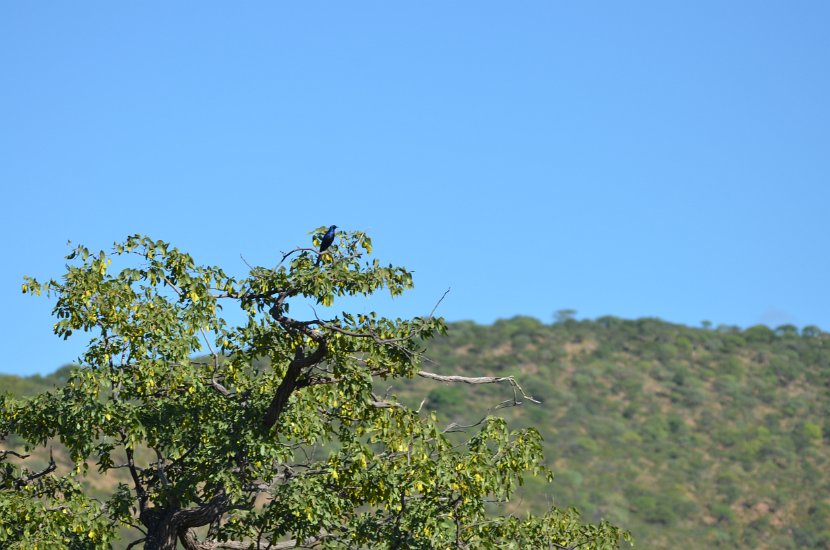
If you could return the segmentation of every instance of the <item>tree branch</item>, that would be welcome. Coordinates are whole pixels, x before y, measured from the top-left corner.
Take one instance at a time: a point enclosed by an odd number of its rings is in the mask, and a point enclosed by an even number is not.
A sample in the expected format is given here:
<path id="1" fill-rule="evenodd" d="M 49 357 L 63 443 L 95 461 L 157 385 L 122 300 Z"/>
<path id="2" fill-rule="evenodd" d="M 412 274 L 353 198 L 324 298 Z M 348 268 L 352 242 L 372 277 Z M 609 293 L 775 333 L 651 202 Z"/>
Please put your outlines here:
<path id="1" fill-rule="evenodd" d="M 448 293 L 452 289 L 448 288 L 437 302 L 433 308 L 429 315 L 429 319 L 433 317 L 435 312 Z"/>
<path id="2" fill-rule="evenodd" d="M 21 459 L 25 459 L 29 457 L 31 455 L 27 454 L 21 454 L 15 451 L 9 450 L 0 450 L 0 460 L 1 460 L 5 459 L 6 455 L 11 455 Z"/>
<path id="3" fill-rule="evenodd" d="M 144 512 L 147 508 L 148 496 L 140 480 L 137 467 L 135 466 L 133 450 L 125 446 L 125 450 L 127 458 L 127 462 L 139 502 L 139 512 Z M 125 439 L 124 433 L 121 437 Z"/>
<path id="4" fill-rule="evenodd" d="M 192 529 L 186 529 L 180 533 L 179 539 L 186 550 L 215 550 L 219 549 L 242 550 L 247 550 L 252 547 L 250 543 L 235 541 L 199 541 Z"/>
<path id="5" fill-rule="evenodd" d="M 494 377 L 490 376 L 484 377 L 470 377 L 454 375 L 444 376 L 425 371 L 419 371 L 416 375 L 426 378 L 444 382 L 457 382 L 471 384 L 485 384 L 507 382 L 514 388 L 514 392 L 517 391 L 526 399 L 537 404 L 541 402 L 528 395 L 527 395 L 518 383 L 512 376 L 504 377 Z"/>
<path id="6" fill-rule="evenodd" d="M 293 548 L 306 547 L 310 547 L 321 541 L 323 537 L 309 537 L 302 541 L 292 540 L 281 542 L 271 544 L 270 548 L 276 550 L 281 550 Z"/>
<path id="7" fill-rule="evenodd" d="M 174 512 L 171 521 L 175 525 L 179 528 L 191 528 L 206 525 L 212 521 L 219 515 L 225 513 L 229 508 L 230 499 L 228 495 L 221 491 L 203 505 L 196 508 L 185 509 Z"/>
<path id="8" fill-rule="evenodd" d="M 50 456 L 49 463 L 43 470 L 29 474 L 25 478 L 16 480 L 15 483 L 15 488 L 18 489 L 28 484 L 28 483 L 46 475 L 50 473 L 56 469 L 56 464 L 54 460 L 52 451 L 50 448 Z"/>
<path id="9" fill-rule="evenodd" d="M 195 534 L 190 528 L 180 534 L 179 539 L 186 550 L 217 550 L 221 549 L 236 550 L 247 550 L 252 548 L 252 543 L 248 542 L 232 541 L 199 541 Z M 266 547 L 272 550 L 285 550 L 295 548 L 310 547 L 320 542 L 324 537 L 309 537 L 302 541 L 294 539 L 275 543 L 269 541 Z"/>
<path id="10" fill-rule="evenodd" d="M 360 332 L 350 331 L 331 324 L 320 321 L 320 327 L 348 336 L 358 338 L 369 338 L 379 344 L 389 344 L 401 342 L 409 340 L 411 336 L 396 338 L 386 338 L 388 339 L 381 338 L 371 331 L 367 332 Z"/>
<path id="11" fill-rule="evenodd" d="M 294 358 L 289 365 L 285 376 L 277 389 L 276 393 L 265 413 L 262 424 L 263 428 L 267 431 L 273 427 L 282 413 L 291 395 L 298 387 L 302 387 L 299 377 L 304 369 L 313 365 L 321 361 L 325 356 L 327 349 L 325 340 L 323 340 L 312 354 L 305 356 L 299 347 L 296 349 Z"/>

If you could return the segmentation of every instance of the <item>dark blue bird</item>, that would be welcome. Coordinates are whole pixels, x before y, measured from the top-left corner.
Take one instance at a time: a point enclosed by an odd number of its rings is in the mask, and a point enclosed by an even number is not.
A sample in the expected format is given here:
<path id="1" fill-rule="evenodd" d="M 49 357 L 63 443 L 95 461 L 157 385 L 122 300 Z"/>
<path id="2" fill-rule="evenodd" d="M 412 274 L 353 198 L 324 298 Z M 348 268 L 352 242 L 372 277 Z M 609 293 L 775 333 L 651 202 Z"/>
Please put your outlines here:
<path id="1" fill-rule="evenodd" d="M 323 252 L 328 249 L 333 242 L 335 235 L 336 225 L 331 225 L 328 229 L 321 241 L 319 251 Z"/>
<path id="2" fill-rule="evenodd" d="M 320 255 L 318 255 L 316 264 L 319 265 L 321 261 L 322 257 L 322 253 L 330 247 L 333 242 L 335 235 L 336 225 L 331 225 L 328 229 L 322 238 L 319 249 Z"/>

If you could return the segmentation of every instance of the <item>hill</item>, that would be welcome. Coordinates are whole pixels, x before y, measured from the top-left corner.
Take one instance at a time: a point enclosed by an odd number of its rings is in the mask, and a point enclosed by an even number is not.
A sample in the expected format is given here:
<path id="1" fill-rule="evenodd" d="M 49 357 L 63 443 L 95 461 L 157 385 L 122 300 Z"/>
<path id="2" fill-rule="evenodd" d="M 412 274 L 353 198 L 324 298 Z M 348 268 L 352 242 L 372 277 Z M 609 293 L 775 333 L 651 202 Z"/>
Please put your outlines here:
<path id="1" fill-rule="evenodd" d="M 711 548 L 830 548 L 830 335 L 810 326 L 800 331 L 794 327 L 692 328 L 652 319 L 628 320 L 606 317 L 590 321 L 566 320 L 548 325 L 531 318 L 518 317 L 484 326 L 468 322 L 452 323 L 448 335 L 427 344 L 428 370 L 441 374 L 514 376 L 527 393 L 542 403 L 500 409 L 514 427 L 535 426 L 545 438 L 546 456 L 557 477 L 551 486 L 531 479 L 512 504 L 515 514 L 553 504 L 577 507 L 592 520 L 604 517 L 632 531 L 640 548 L 706 547 Z M 437 411 L 440 418 L 463 425 L 473 423 L 514 394 L 507 385 L 465 386 L 420 380 L 377 390 L 394 394 L 409 404 Z M 19 395 L 31 394 L 61 382 L 66 370 L 47 377 L 2 377 L 4 388 Z"/>
<path id="2" fill-rule="evenodd" d="M 432 343 L 426 354 L 436 361 L 433 371 L 448 374 L 515 376 L 527 393 L 543 402 L 502 411 L 514 425 L 537 426 L 546 441 L 546 455 L 557 476 L 552 486 L 529 485 L 515 509 L 540 508 L 547 502 L 577 507 L 592 519 L 603 517 L 632 530 L 641 548 L 673 548 L 693 546 L 713 548 L 830 548 L 830 340 L 830 336 L 811 326 L 800 332 L 793 326 L 699 329 L 648 319 L 628 321 L 608 316 L 594 321 L 567 320 L 550 326 L 523 316 L 486 326 L 455 322 L 447 336 Z M 506 388 L 443 386 L 419 382 L 397 392 L 411 404 L 426 394 L 429 407 L 459 423 L 475 422 L 475 414 L 510 397 Z"/>
<path id="3" fill-rule="evenodd" d="M 7 392 L 15 396 L 30 396 L 47 391 L 66 382 L 72 367 L 67 365 L 46 376 L 34 375 L 27 377 L 21 377 L 13 375 L 0 374 L 0 388 L 2 388 L 2 392 Z"/>

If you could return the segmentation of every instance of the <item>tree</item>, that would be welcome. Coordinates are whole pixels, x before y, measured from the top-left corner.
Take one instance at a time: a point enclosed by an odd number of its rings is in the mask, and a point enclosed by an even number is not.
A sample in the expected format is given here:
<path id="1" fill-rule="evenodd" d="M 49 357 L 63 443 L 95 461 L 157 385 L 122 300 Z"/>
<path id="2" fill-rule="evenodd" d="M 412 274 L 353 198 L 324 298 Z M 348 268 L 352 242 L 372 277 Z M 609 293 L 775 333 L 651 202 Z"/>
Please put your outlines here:
<path id="1" fill-rule="evenodd" d="M 6 548 L 108 548 L 117 525 L 132 525 L 146 549 L 173 549 L 179 541 L 186 549 L 319 547 L 324 548 L 615 548 L 630 536 L 606 522 L 582 525 L 576 512 L 553 509 L 539 517 L 516 518 L 493 509 L 492 502 L 505 502 L 526 474 L 552 477 L 542 461 L 539 433 L 533 429 L 510 431 L 501 417 L 489 416 L 471 429 L 463 445 L 454 445 L 435 417 L 375 393 L 375 384 L 384 380 L 417 376 L 444 382 L 512 384 L 515 405 L 528 398 L 512 378 L 444 376 L 420 369 L 425 339 L 446 329 L 442 319 L 431 316 L 404 320 L 346 313 L 324 320 L 315 313 L 304 319 L 288 314 L 303 298 L 330 306 L 339 295 L 368 295 L 385 288 L 395 297 L 413 285 L 407 270 L 362 259 L 371 252 L 371 239 L 360 231 L 343 233 L 317 265 L 318 249 L 304 246 L 287 252 L 275 268 L 253 267 L 245 278 L 229 277 L 221 268 L 198 266 L 190 256 L 163 242 L 136 235 L 116 244 L 110 255 L 79 246 L 66 257 L 72 262 L 61 279 L 42 283 L 27 277 L 22 292 L 56 297 L 54 333 L 64 338 L 83 330 L 93 337 L 65 386 L 26 400 L 2 399 L 1 439 L 21 438 L 26 449 L 0 453 L 0 515 L 0 545 Z M 28 469 L 8 460 L 57 439 L 68 449 L 75 468 L 70 472 Z M 101 503 L 84 494 L 77 482 L 92 460 L 101 472 L 125 468 L 131 479 Z M 239 304 L 245 321 L 231 327 L 223 317 L 223 305 Z M 323 227 L 311 239 L 318 246 Z M 124 265 L 113 272 L 112 259 Z"/>
<path id="2" fill-rule="evenodd" d="M 565 323 L 574 320 L 577 312 L 573 309 L 559 309 L 554 314 L 554 319 L 556 323 Z"/>

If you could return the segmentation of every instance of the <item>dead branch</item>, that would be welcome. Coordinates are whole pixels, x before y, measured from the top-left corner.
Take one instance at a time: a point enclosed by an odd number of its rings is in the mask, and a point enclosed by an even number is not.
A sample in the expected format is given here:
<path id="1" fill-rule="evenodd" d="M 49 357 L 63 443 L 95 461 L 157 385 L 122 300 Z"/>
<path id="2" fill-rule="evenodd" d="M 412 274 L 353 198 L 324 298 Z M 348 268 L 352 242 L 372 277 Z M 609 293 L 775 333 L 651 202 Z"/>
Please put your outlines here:
<path id="1" fill-rule="evenodd" d="M 491 376 L 479 377 L 470 377 L 454 375 L 440 375 L 425 371 L 419 371 L 416 375 L 426 378 L 443 382 L 449 382 L 453 383 L 457 382 L 471 384 L 486 384 L 507 382 L 513 387 L 514 391 L 518 391 L 522 397 L 532 402 L 539 404 L 541 402 L 526 394 L 513 376 L 503 377 L 495 377 Z"/>
<path id="2" fill-rule="evenodd" d="M 449 293 L 451 289 L 449 287 L 444 293 L 442 296 L 436 303 L 429 315 L 428 318 L 432 318 L 433 317 L 435 312 L 448 293 Z"/>

